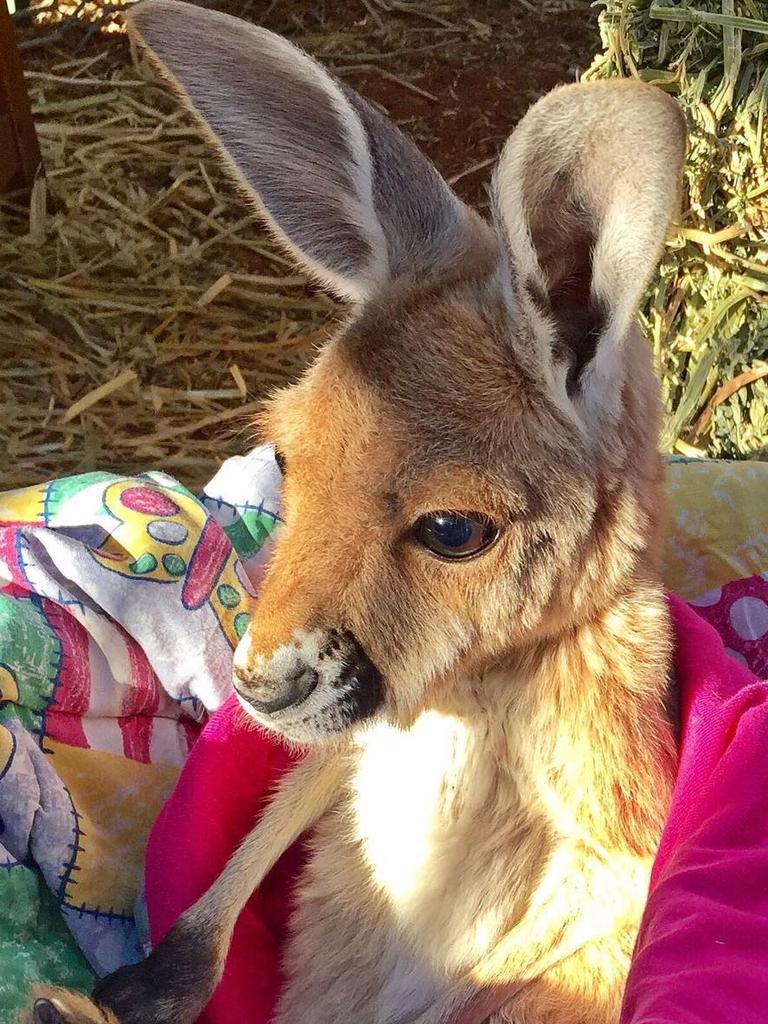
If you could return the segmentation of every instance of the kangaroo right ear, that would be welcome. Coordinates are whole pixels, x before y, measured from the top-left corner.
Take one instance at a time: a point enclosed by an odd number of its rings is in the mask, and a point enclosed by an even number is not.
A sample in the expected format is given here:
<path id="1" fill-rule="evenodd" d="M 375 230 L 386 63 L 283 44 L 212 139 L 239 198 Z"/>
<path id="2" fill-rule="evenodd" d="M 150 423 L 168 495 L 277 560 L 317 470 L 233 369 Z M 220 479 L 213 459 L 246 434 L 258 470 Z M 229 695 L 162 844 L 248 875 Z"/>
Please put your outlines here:
<path id="1" fill-rule="evenodd" d="M 273 232 L 320 282 L 342 296 L 361 302 L 393 276 L 438 274 L 449 260 L 457 260 L 480 226 L 426 158 L 384 117 L 326 72 L 315 60 L 280 36 L 231 16 L 174 0 L 143 0 L 126 17 L 130 33 L 146 49 L 181 96 L 203 122 L 239 182 L 259 204 Z"/>
<path id="2" fill-rule="evenodd" d="M 531 318 L 540 347 L 539 356 L 564 400 L 569 395 L 586 421 L 614 414 L 621 399 L 623 364 L 622 351 L 645 287 L 660 258 L 666 234 L 678 211 L 686 146 L 685 120 L 677 103 L 657 88 L 631 79 L 566 85 L 541 98 L 524 116 L 506 143 L 495 176 L 496 221 L 507 242 L 511 269 L 522 301 L 537 311 Z"/>

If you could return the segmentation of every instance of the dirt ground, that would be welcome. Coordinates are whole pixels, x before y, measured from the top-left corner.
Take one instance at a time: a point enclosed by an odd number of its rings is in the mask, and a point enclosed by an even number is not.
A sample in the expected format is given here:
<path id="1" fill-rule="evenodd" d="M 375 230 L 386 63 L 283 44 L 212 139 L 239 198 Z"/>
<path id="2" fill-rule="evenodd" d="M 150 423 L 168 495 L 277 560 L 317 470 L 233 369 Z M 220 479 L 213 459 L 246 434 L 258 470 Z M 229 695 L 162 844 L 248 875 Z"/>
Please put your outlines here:
<path id="1" fill-rule="evenodd" d="M 392 5 L 389 12 L 357 0 L 335 2 L 274 4 L 262 23 L 271 29 L 299 39 L 322 58 L 331 58 L 348 83 L 381 106 L 413 137 L 454 184 L 461 197 L 479 206 L 485 202 L 490 165 L 512 128 L 533 101 L 556 85 L 572 81 L 589 63 L 599 44 L 596 11 L 587 0 L 548 3 L 544 0 L 473 0 Z M 358 70 L 340 54 L 334 55 L 335 34 L 358 59 L 363 45 L 378 59 Z M 404 81 L 430 95 L 421 95 L 403 86 Z M 385 64 L 381 62 L 381 54 L 392 54 Z M 387 76 L 396 73 L 400 83 Z"/>
<path id="2" fill-rule="evenodd" d="M 84 33 L 83 25 L 34 27 L 24 20 L 18 30 L 49 173 L 47 235 L 37 242 L 14 243 L 30 226 L 24 200 L 0 207 L 0 362 L 0 401 L 24 406 L 20 424 L 0 415 L 1 490 L 50 477 L 98 469 L 128 472 L 164 468 L 194 489 L 208 479 L 222 459 L 248 447 L 253 409 L 271 387 L 298 372 L 339 311 L 307 287 L 252 228 L 236 228 L 248 209 L 234 191 L 213 180 L 217 196 L 211 201 L 207 188 L 221 169 L 201 139 L 151 143 L 158 158 L 148 157 L 147 140 L 180 113 L 166 94 L 116 90 L 134 104 L 121 121 L 146 141 L 135 143 L 116 126 L 114 147 L 99 126 L 112 124 L 112 108 L 107 105 L 112 75 L 135 78 L 125 37 L 118 33 Z M 222 0 L 215 5 L 292 38 L 384 110 L 423 147 L 463 198 L 483 209 L 493 161 L 512 128 L 531 102 L 557 84 L 573 81 L 599 48 L 596 11 L 587 0 Z M 67 415 L 74 402 L 122 373 L 134 374 L 133 381 L 74 418 Z M 213 301 L 196 304 L 184 296 L 201 295 L 223 275 L 233 275 L 235 283 Z M 83 152 L 98 153 L 104 169 L 103 183 Z M 245 386 L 240 396 L 230 373 L 235 358 Z M 128 257 L 121 238 L 135 239 L 142 255 Z M 137 220 L 137 209 L 154 218 L 146 233 Z M 154 262 L 170 268 L 154 279 L 145 267 Z M 294 275 L 281 289 L 277 276 Z M 87 89 L 68 75 L 86 79 Z"/>

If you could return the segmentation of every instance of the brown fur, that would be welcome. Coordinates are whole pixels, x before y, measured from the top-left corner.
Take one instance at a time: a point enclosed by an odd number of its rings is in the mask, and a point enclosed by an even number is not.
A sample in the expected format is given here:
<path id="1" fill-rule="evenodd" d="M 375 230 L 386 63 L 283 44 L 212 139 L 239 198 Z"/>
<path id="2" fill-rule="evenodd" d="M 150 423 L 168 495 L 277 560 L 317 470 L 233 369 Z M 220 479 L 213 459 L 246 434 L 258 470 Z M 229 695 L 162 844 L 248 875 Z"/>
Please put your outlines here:
<path id="1" fill-rule="evenodd" d="M 157 0 L 138 7 L 132 23 L 191 107 L 201 113 L 239 177 L 267 208 L 276 231 L 309 268 L 360 304 L 355 315 L 298 384 L 274 396 L 259 425 L 284 457 L 283 525 L 250 628 L 234 659 L 238 692 L 262 724 L 296 741 L 330 743 L 331 755 L 276 795 L 268 828 L 257 829 L 216 885 L 182 918 L 183 930 L 130 977 L 102 990 L 123 1024 L 185 1023 L 198 1011 L 194 998 L 162 1009 L 148 980 L 182 969 L 185 936 L 210 937 L 205 969 L 217 977 L 234 920 L 248 893 L 293 835 L 319 815 L 286 954 L 286 982 L 276 1024 L 406 1024 L 477 1024 L 491 1012 L 500 1024 L 609 1024 L 615 1020 L 675 771 L 675 742 L 665 706 L 671 629 L 657 570 L 663 505 L 662 464 L 656 448 L 660 402 L 646 347 L 632 318 L 673 212 L 684 144 L 680 117 L 668 97 L 637 83 L 563 88 L 537 104 L 511 137 L 497 172 L 495 231 L 465 209 L 389 125 L 303 57 L 281 109 L 268 89 L 261 113 L 285 131 L 304 75 L 311 104 L 326 97 L 347 177 L 310 193 L 327 228 L 352 199 L 362 220 L 343 224 L 368 255 L 358 274 L 330 242 L 327 257 L 273 181 L 282 156 L 243 145 L 237 92 L 216 101 L 216 60 L 227 61 L 228 32 L 253 75 L 291 77 L 283 43 L 210 11 L 189 13 L 189 38 L 183 30 L 184 5 Z M 414 523 L 437 510 L 476 513 L 497 524 L 499 539 L 477 558 L 457 563 L 436 558 L 415 540 Z M 308 113 L 302 109 L 291 157 L 303 170 L 322 140 L 300 151 Z M 195 41 L 210 21 L 214 52 L 198 65 Z"/>

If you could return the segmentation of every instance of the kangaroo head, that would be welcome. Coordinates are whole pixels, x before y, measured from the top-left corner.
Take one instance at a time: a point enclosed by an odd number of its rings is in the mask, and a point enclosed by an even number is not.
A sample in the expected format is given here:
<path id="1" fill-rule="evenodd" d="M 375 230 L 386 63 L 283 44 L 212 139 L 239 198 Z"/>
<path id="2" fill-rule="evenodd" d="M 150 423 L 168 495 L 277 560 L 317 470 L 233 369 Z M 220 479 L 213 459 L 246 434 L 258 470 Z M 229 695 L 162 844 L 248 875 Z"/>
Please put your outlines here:
<path id="1" fill-rule="evenodd" d="M 460 201 L 423 155 L 384 116 L 287 41 L 251 24 L 172 0 L 146 0 L 130 14 L 132 30 L 205 125 L 240 184 L 261 209 L 273 232 L 316 279 L 353 304 L 350 321 L 299 382 L 273 397 L 260 423 L 283 465 L 283 527 L 248 631 L 235 654 L 235 687 L 257 720 L 298 742 L 316 742 L 347 731 L 377 713 L 404 724 L 426 706 L 451 705 L 465 679 L 482 695 L 483 670 L 589 619 L 655 569 L 661 471 L 657 447 L 659 403 L 648 350 L 633 321 L 675 210 L 685 143 L 682 118 L 674 102 L 651 86 L 622 82 L 561 87 L 535 104 L 508 140 L 495 173 L 493 222 L 489 225 Z"/>

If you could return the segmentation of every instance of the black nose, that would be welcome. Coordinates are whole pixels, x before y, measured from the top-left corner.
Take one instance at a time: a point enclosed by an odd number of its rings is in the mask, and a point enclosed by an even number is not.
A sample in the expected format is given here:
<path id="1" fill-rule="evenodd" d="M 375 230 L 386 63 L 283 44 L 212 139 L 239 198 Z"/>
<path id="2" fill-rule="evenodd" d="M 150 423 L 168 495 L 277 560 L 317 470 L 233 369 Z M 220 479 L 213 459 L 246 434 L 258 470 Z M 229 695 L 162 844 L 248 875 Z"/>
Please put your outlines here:
<path id="1" fill-rule="evenodd" d="M 235 668 L 234 679 L 234 687 L 237 693 L 259 713 L 269 715 L 301 704 L 309 697 L 318 684 L 318 674 L 313 668 L 306 666 L 294 675 L 282 681 L 279 692 L 269 700 L 260 700 L 257 694 L 265 689 L 274 690 L 274 686 L 257 677 L 246 679 Z"/>

